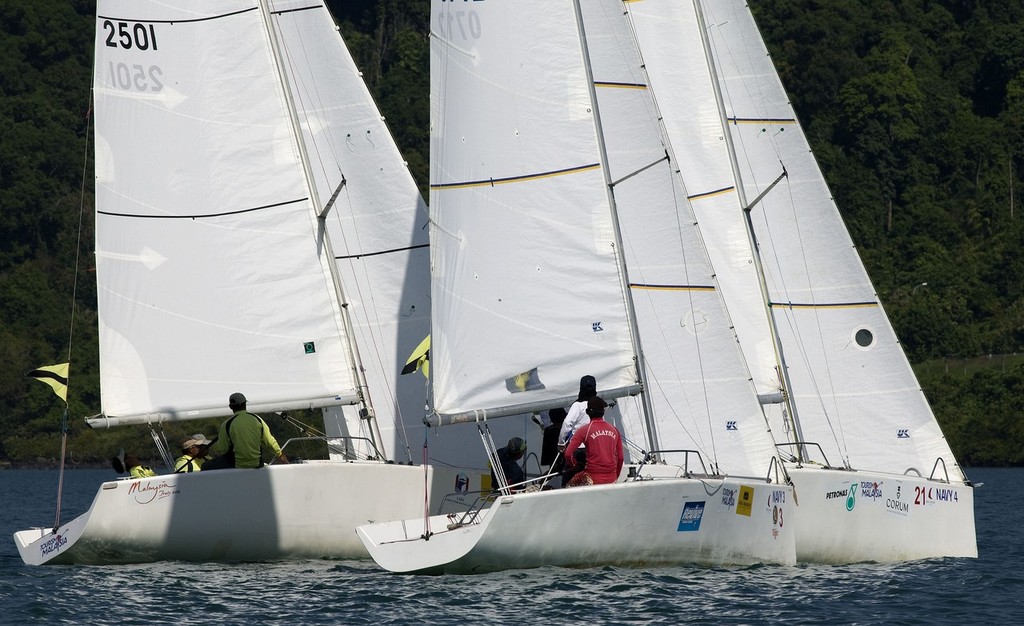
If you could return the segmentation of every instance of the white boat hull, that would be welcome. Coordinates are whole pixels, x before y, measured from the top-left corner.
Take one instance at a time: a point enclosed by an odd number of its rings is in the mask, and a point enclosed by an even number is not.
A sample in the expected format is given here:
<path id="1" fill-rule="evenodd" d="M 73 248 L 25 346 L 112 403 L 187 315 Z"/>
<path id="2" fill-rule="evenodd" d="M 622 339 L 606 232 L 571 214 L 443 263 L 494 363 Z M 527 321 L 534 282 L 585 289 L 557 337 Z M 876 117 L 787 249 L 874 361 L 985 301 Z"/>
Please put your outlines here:
<path id="1" fill-rule="evenodd" d="M 793 517 L 798 561 L 803 562 L 838 564 L 861 562 L 893 562 L 940 557 L 977 557 L 973 486 L 960 483 L 949 484 L 917 477 L 868 472 L 787 466 L 787 470 L 795 488 L 797 503 Z"/>
<path id="2" fill-rule="evenodd" d="M 431 534 L 425 541 L 423 517 L 358 526 L 357 532 L 376 562 L 389 571 L 425 573 L 472 573 L 544 566 L 567 566 L 692 564 L 714 566 L 765 563 L 792 565 L 796 563 L 795 538 L 788 517 L 792 508 L 792 489 L 788 486 L 723 479 L 680 478 L 639 481 L 501 496 L 472 523 L 449 529 L 449 524 L 458 517 L 440 515 L 429 518 Z"/>
<path id="3" fill-rule="evenodd" d="M 256 561 L 295 558 L 365 558 L 368 554 L 353 530 L 359 524 L 422 514 L 424 506 L 424 484 L 430 481 L 433 511 L 445 495 L 467 487 L 469 470 L 427 468 L 371 462 L 314 462 L 271 466 L 256 470 L 223 470 L 184 474 L 162 475 L 145 479 L 104 482 L 88 511 L 57 529 L 39 528 L 15 532 L 14 539 L 25 564 L 101 564 L 147 562 L 165 560 L 214 561 Z"/>

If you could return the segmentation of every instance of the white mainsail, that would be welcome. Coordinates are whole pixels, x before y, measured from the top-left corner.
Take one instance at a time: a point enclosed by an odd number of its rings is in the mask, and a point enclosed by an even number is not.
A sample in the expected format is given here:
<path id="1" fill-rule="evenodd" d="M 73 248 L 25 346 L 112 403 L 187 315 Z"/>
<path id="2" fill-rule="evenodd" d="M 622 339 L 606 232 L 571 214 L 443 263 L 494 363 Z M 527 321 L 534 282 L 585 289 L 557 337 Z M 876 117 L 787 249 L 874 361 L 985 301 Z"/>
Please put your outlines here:
<path id="1" fill-rule="evenodd" d="M 539 18 L 528 28 L 513 28 L 504 37 L 482 36 L 481 12 L 487 11 L 486 28 L 509 28 L 522 13 L 521 3 L 489 3 L 472 11 L 434 11 L 431 27 L 439 36 L 431 38 L 432 110 L 431 180 L 432 325 L 431 368 L 434 410 L 441 415 L 486 410 L 515 413 L 534 402 L 554 406 L 576 394 L 581 375 L 593 375 L 601 389 L 625 388 L 636 382 L 631 335 L 621 288 L 614 233 L 584 63 L 573 11 L 547 9 L 543 3 L 536 3 Z M 531 49 L 528 65 L 511 51 Z"/>
<path id="2" fill-rule="evenodd" d="M 315 240 L 317 208 L 306 178 L 269 38 L 252 36 L 266 30 L 260 9 L 252 0 L 182 3 L 110 0 L 99 7 L 95 73 L 96 124 L 96 245 L 103 415 L 115 419 L 183 418 L 225 414 L 226 393 L 245 389 L 253 409 L 306 407 L 353 402 L 357 386 L 328 257 Z"/>

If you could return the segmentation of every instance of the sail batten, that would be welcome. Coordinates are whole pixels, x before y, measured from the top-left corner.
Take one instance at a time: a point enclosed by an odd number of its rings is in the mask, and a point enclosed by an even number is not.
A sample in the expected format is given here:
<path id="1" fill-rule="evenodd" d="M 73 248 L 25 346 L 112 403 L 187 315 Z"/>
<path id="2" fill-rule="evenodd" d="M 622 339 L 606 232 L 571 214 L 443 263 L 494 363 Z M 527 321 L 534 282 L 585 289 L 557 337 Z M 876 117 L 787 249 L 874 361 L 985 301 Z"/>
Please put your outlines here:
<path id="1" fill-rule="evenodd" d="M 436 190 L 483 186 L 490 186 L 518 182 L 522 182 L 592 170 L 601 167 L 600 163 L 591 163 L 586 165 L 574 166 L 548 171 L 506 177 L 490 178 L 472 181 L 441 183 L 430 184 L 431 189 Z"/>

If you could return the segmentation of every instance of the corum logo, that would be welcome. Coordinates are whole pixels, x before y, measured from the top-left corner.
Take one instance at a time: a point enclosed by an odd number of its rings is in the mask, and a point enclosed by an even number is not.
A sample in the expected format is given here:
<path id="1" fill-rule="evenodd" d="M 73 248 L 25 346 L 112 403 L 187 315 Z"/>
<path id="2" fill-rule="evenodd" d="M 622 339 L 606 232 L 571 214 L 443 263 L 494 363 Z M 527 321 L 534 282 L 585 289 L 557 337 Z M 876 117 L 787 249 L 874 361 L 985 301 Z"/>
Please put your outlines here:
<path id="1" fill-rule="evenodd" d="M 897 438 L 910 438 L 909 431 L 909 429 L 899 429 L 897 432 Z"/>
<path id="2" fill-rule="evenodd" d="M 726 429 L 730 431 L 734 431 L 738 430 L 737 423 L 736 421 L 727 421 L 726 424 Z"/>

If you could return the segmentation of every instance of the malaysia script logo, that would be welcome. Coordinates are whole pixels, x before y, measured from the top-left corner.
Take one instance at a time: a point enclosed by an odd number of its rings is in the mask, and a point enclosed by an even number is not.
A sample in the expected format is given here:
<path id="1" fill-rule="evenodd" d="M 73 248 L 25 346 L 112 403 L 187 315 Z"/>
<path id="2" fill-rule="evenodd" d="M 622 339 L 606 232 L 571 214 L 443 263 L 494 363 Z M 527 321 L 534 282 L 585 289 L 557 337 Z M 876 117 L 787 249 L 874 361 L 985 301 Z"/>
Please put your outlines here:
<path id="1" fill-rule="evenodd" d="M 736 421 L 727 421 L 726 424 L 726 430 L 729 431 L 736 431 L 738 430 L 737 423 Z"/>
<path id="2" fill-rule="evenodd" d="M 897 438 L 903 439 L 907 439 L 910 438 L 909 431 L 909 429 L 898 429 L 897 434 Z"/>
<path id="3" fill-rule="evenodd" d="M 150 482 L 136 481 L 129 488 L 128 495 L 135 495 L 135 501 L 140 504 L 149 504 L 155 500 L 167 498 L 180 492 L 176 483 L 168 483 L 164 481 L 157 483 Z"/>

